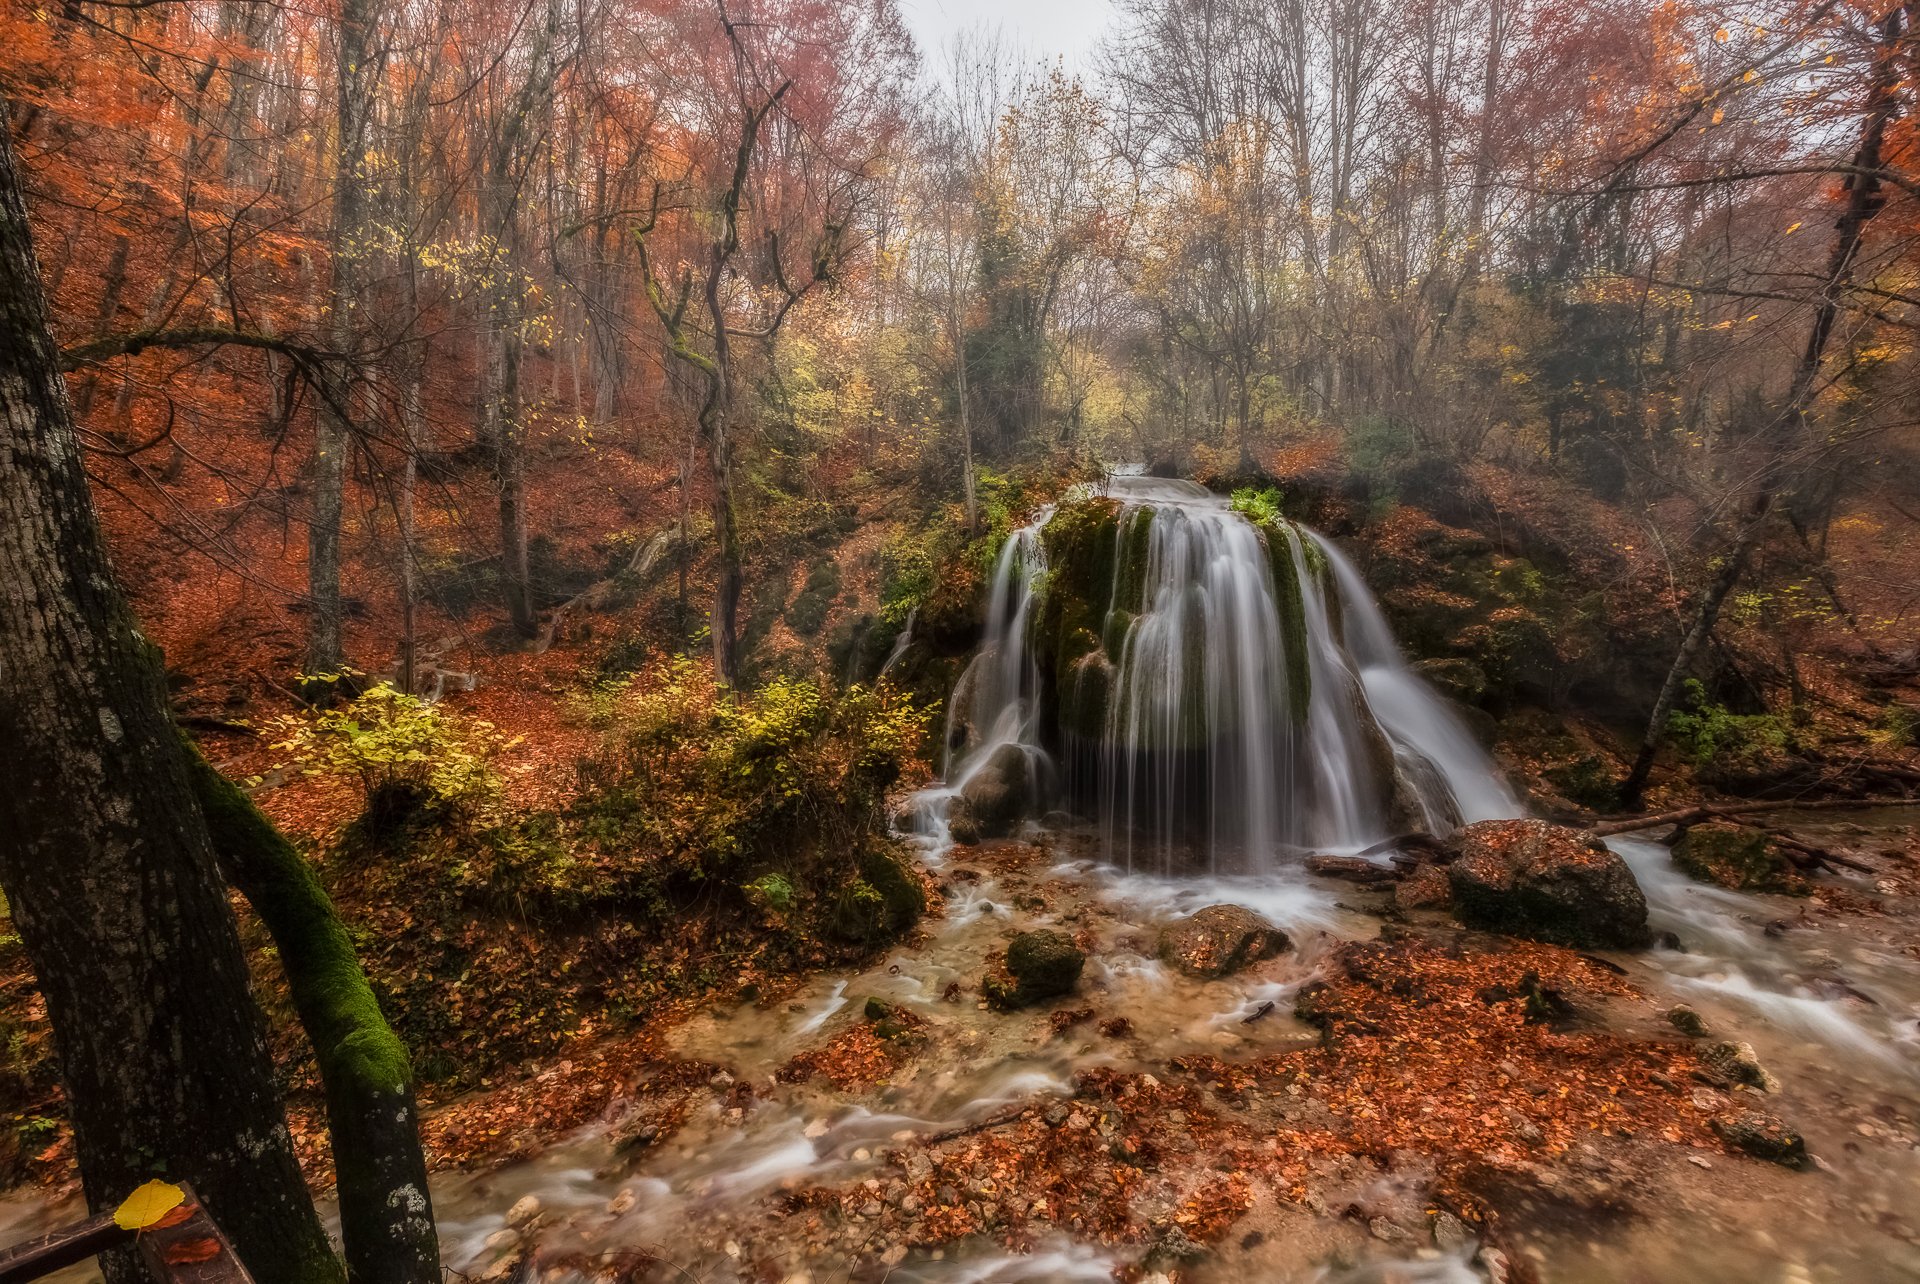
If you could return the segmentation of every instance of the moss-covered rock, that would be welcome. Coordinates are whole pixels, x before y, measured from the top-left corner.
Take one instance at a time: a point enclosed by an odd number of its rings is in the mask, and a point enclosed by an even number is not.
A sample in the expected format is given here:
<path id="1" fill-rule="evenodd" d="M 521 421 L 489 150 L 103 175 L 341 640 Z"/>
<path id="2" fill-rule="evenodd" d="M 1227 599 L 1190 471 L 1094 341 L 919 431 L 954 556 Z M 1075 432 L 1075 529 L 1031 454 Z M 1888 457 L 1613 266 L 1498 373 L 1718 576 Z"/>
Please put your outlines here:
<path id="1" fill-rule="evenodd" d="M 1488 684 L 1485 672 L 1471 660 L 1455 657 L 1420 660 L 1412 666 L 1423 679 L 1449 697 L 1462 704 L 1472 706 L 1478 704 L 1486 694 Z"/>
<path id="2" fill-rule="evenodd" d="M 1120 502 L 1106 497 L 1090 497 L 1062 503 L 1040 535 L 1048 564 L 1036 628 L 1035 648 L 1048 672 L 1056 677 L 1066 674 L 1083 655 L 1103 647 L 1102 638 L 1115 587 L 1115 562 L 1119 547 Z"/>
<path id="3" fill-rule="evenodd" d="M 1456 917 L 1469 926 L 1576 948 L 1639 948 L 1650 942 L 1646 898 L 1623 859 L 1585 832 L 1537 820 L 1495 820 L 1466 825 L 1451 840 L 1456 856 L 1449 868 Z"/>
<path id="4" fill-rule="evenodd" d="M 1259 525 L 1266 545 L 1274 589 L 1274 598 L 1281 625 L 1287 678 L 1288 714 L 1296 726 L 1305 722 L 1311 699 L 1311 671 L 1301 573 L 1305 550 L 1319 551 L 1312 541 L 1304 538 L 1282 518 Z M 1326 570 L 1323 556 L 1320 560 L 1321 574 Z M 1309 563 L 1307 574 L 1316 573 Z"/>
<path id="5" fill-rule="evenodd" d="M 1806 894 L 1807 883 L 1781 849 L 1764 832 L 1726 822 L 1710 821 L 1688 827 L 1671 851 L 1675 865 L 1696 880 L 1736 890 Z"/>
<path id="6" fill-rule="evenodd" d="M 1749 1087 L 1764 1092 L 1778 1092 L 1779 1083 L 1760 1061 L 1751 1045 L 1743 1042 L 1721 1041 L 1708 1046 L 1701 1052 L 1701 1064 L 1706 1073 L 1725 1084 Z"/>
<path id="7" fill-rule="evenodd" d="M 1089 740 L 1098 740 L 1104 735 L 1107 725 L 1115 675 L 1114 663 L 1102 651 L 1092 651 L 1081 657 L 1061 679 L 1058 701 L 1058 723 L 1063 732 Z"/>
<path id="8" fill-rule="evenodd" d="M 1072 992 L 1077 985 L 1087 957 L 1066 933 L 1044 929 L 1020 934 L 1009 945 L 1005 957 L 1006 977 L 989 976 L 983 984 L 983 990 L 994 1005 L 1003 1008 L 1023 1007 Z"/>
<path id="9" fill-rule="evenodd" d="M 913 926 L 925 910 L 925 896 L 920 884 L 908 866 L 904 854 L 890 844 L 875 844 L 861 854 L 858 876 L 843 887 L 834 900 L 829 924 L 838 937 L 856 945 L 873 946 L 893 940 Z"/>

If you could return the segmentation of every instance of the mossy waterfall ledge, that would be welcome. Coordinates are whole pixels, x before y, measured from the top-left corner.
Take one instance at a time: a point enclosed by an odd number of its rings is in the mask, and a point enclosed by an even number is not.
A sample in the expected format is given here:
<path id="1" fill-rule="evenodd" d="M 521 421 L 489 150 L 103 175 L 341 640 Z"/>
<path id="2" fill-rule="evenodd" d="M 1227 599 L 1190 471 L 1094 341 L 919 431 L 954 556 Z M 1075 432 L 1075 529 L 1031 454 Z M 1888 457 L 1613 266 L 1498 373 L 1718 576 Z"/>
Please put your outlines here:
<path id="1" fill-rule="evenodd" d="M 1406 665 L 1370 592 L 1348 559 L 1324 536 L 1272 512 L 1244 512 L 1196 483 L 1117 475 L 1046 510 L 1009 538 L 995 567 L 983 646 L 956 687 L 949 713 L 946 785 L 922 796 L 922 825 L 947 836 L 981 828 L 975 805 L 1012 796 L 1065 808 L 1100 825 L 1111 861 L 1133 870 L 1261 873 L 1308 851 L 1353 851 L 1412 828 L 1442 833 L 1461 822 L 1516 815 L 1522 810 L 1490 760 L 1443 701 Z"/>

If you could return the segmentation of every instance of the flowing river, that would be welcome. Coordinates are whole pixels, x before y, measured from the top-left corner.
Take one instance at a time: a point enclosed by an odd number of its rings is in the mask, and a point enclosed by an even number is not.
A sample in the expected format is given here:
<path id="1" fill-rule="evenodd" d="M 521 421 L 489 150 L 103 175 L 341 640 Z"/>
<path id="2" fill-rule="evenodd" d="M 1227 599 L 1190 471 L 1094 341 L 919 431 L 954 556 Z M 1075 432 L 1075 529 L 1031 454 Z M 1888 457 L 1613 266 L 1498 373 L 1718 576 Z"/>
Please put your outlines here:
<path id="1" fill-rule="evenodd" d="M 1362 579 L 1334 544 L 1300 527 L 1285 530 L 1298 600 L 1282 592 L 1261 533 L 1223 500 L 1187 483 L 1116 477 L 1123 539 L 1137 510 L 1152 513 L 1136 609 L 1115 622 L 1113 692 L 1099 734 L 1065 754 L 1042 745 L 1041 680 L 1031 629 L 1048 574 L 1041 520 L 1010 538 L 994 577 L 987 641 L 955 696 L 954 724 L 968 729 L 939 782 L 910 800 L 910 838 L 946 892 L 945 914 L 862 973 L 820 975 L 780 1002 L 711 1008 L 673 1032 L 675 1052 L 727 1068 L 679 1130 L 648 1150 L 626 1151 L 612 1123 L 587 1127 L 529 1160 L 481 1174 L 442 1174 L 433 1190 L 447 1264 L 475 1279 L 920 1280 L 962 1284 L 1106 1280 L 1140 1254 L 1063 1236 L 1016 1255 L 984 1241 L 898 1255 L 883 1272 L 853 1276 L 836 1252 L 783 1229 L 782 1191 L 883 1181 L 890 1148 L 983 1122 L 1015 1102 L 1071 1096 L 1074 1073 L 1096 1066 L 1149 1071 L 1186 1052 L 1238 1059 L 1309 1045 L 1317 1034 L 1291 1017 L 1292 997 L 1339 942 L 1375 936 L 1380 920 L 1342 903 L 1350 889 L 1305 873 L 1301 852 L 1360 852 L 1401 830 L 1523 814 L 1524 808 L 1466 728 L 1407 666 Z M 1617 840 L 1646 892 L 1663 946 L 1616 962 L 1663 1005 L 1682 1001 L 1754 1048 L 1785 1084 L 1780 1106 L 1802 1128 L 1819 1170 L 1777 1177 L 1791 1203 L 1743 1181 L 1756 1162 L 1714 1152 L 1696 1161 L 1712 1196 L 1599 1225 L 1573 1219 L 1547 1243 L 1546 1280 L 1866 1281 L 1920 1278 L 1914 1233 L 1920 1174 L 1913 1128 L 1920 1083 L 1920 962 L 1900 914 L 1833 919 L 1805 914 L 1802 902 L 1706 888 L 1679 875 L 1657 842 Z M 985 1010 L 970 999 L 986 955 L 1015 931 L 1044 925 L 1091 935 L 1082 989 L 1091 1003 L 1130 1020 L 1134 1037 L 1118 1041 Z M 1186 1278 L 1227 1281 L 1461 1281 L 1486 1279 L 1472 1246 L 1369 1243 L 1365 1252 L 1333 1252 L 1307 1234 L 1285 1244 L 1235 1232 L 1221 1255 L 1187 1268 Z M 1160 923 L 1222 901 L 1255 908 L 1289 933 L 1296 949 L 1251 974 L 1204 982 L 1170 971 L 1153 956 Z M 859 1022 L 871 997 L 925 1017 L 931 1045 L 881 1086 L 859 1093 L 774 1076 L 782 1063 Z M 952 843 L 948 815 L 971 776 L 1016 748 L 1037 789 L 1080 800 L 1077 821 L 1058 814 L 1028 828 L 1018 861 Z M 1808 819 L 1823 840 L 1862 850 L 1912 844 L 1911 813 Z M 27 1235 L 49 1210 L 22 1201 L 0 1207 L 0 1237 Z M 577 1265 L 639 1250 L 666 1264 L 615 1277 Z M 1897 901 L 1868 875 L 1845 875 L 1847 893 Z M 1206 728 L 1204 753 L 1168 751 L 1193 724 Z M 744 1109 L 730 1083 L 753 1087 Z M 510 1264 L 531 1239 L 532 1263 Z"/>

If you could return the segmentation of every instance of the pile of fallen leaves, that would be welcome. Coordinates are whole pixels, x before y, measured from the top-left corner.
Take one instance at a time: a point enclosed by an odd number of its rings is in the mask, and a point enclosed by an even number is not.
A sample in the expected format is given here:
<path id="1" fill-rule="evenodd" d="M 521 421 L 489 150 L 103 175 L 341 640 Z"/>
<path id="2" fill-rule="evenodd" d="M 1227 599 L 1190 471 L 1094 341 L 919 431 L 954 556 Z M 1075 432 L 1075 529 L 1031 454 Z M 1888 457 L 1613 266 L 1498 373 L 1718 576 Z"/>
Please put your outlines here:
<path id="1" fill-rule="evenodd" d="M 966 1128 L 918 1140 L 894 1152 L 883 1175 L 850 1187 L 796 1192 L 790 1205 L 821 1220 L 819 1232 L 853 1255 L 938 1246 L 980 1234 L 1023 1249 L 1056 1229 L 1101 1242 L 1145 1246 L 1148 1260 L 1177 1261 L 1183 1250 L 1221 1238 L 1265 1190 L 1275 1199 L 1324 1213 L 1329 1173 L 1392 1174 L 1420 1182 L 1426 1201 L 1477 1222 L 1493 1213 L 1482 1196 L 1488 1170 L 1526 1173 L 1558 1163 L 1576 1146 L 1642 1140 L 1719 1148 L 1691 1091 L 1698 1058 L 1684 1042 L 1639 1041 L 1602 1031 L 1580 1015 L 1596 1005 L 1640 997 L 1610 964 L 1566 950 L 1523 942 L 1487 949 L 1399 933 L 1382 940 L 1344 945 L 1328 961 L 1328 980 L 1303 992 L 1299 1012 L 1324 1031 L 1321 1044 L 1238 1063 L 1206 1055 L 1175 1057 L 1160 1074 L 1094 1068 L 1077 1075 L 1073 1099 L 1029 1102 Z M 858 1055 L 874 1036 L 862 1025 L 833 1056 Z"/>

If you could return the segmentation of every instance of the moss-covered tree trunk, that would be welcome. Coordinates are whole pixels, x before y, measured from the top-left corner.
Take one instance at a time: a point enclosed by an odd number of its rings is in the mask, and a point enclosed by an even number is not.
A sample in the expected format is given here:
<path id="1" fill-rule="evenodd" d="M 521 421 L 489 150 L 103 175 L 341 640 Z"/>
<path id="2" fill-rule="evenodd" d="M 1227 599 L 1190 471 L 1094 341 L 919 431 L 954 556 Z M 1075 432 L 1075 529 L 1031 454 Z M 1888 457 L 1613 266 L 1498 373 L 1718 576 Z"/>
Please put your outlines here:
<path id="1" fill-rule="evenodd" d="M 408 1053 L 383 1016 L 343 923 L 311 867 L 246 796 L 195 749 L 189 748 L 189 769 L 223 872 L 259 915 L 274 940 L 298 1015 L 314 1049 L 324 1087 L 337 1180 L 343 1242 L 351 1284 L 431 1284 L 441 1278 L 440 1259 L 418 1129 Z"/>
<path id="2" fill-rule="evenodd" d="M 159 655 L 142 636 L 112 574 L 91 500 L 48 320 L 4 104 L 0 102 L 0 733 L 9 779 L 0 796 L 0 879 L 52 1020 L 85 1192 L 94 1209 L 109 1208 L 156 1175 L 192 1182 L 256 1279 L 275 1284 L 337 1284 L 342 1275 L 303 1185 L 265 1045 L 263 1019 L 249 992 L 246 964 L 201 813 L 192 800 L 185 754 L 170 719 Z M 131 1252 L 102 1259 L 112 1284 L 131 1284 L 145 1276 Z"/>

